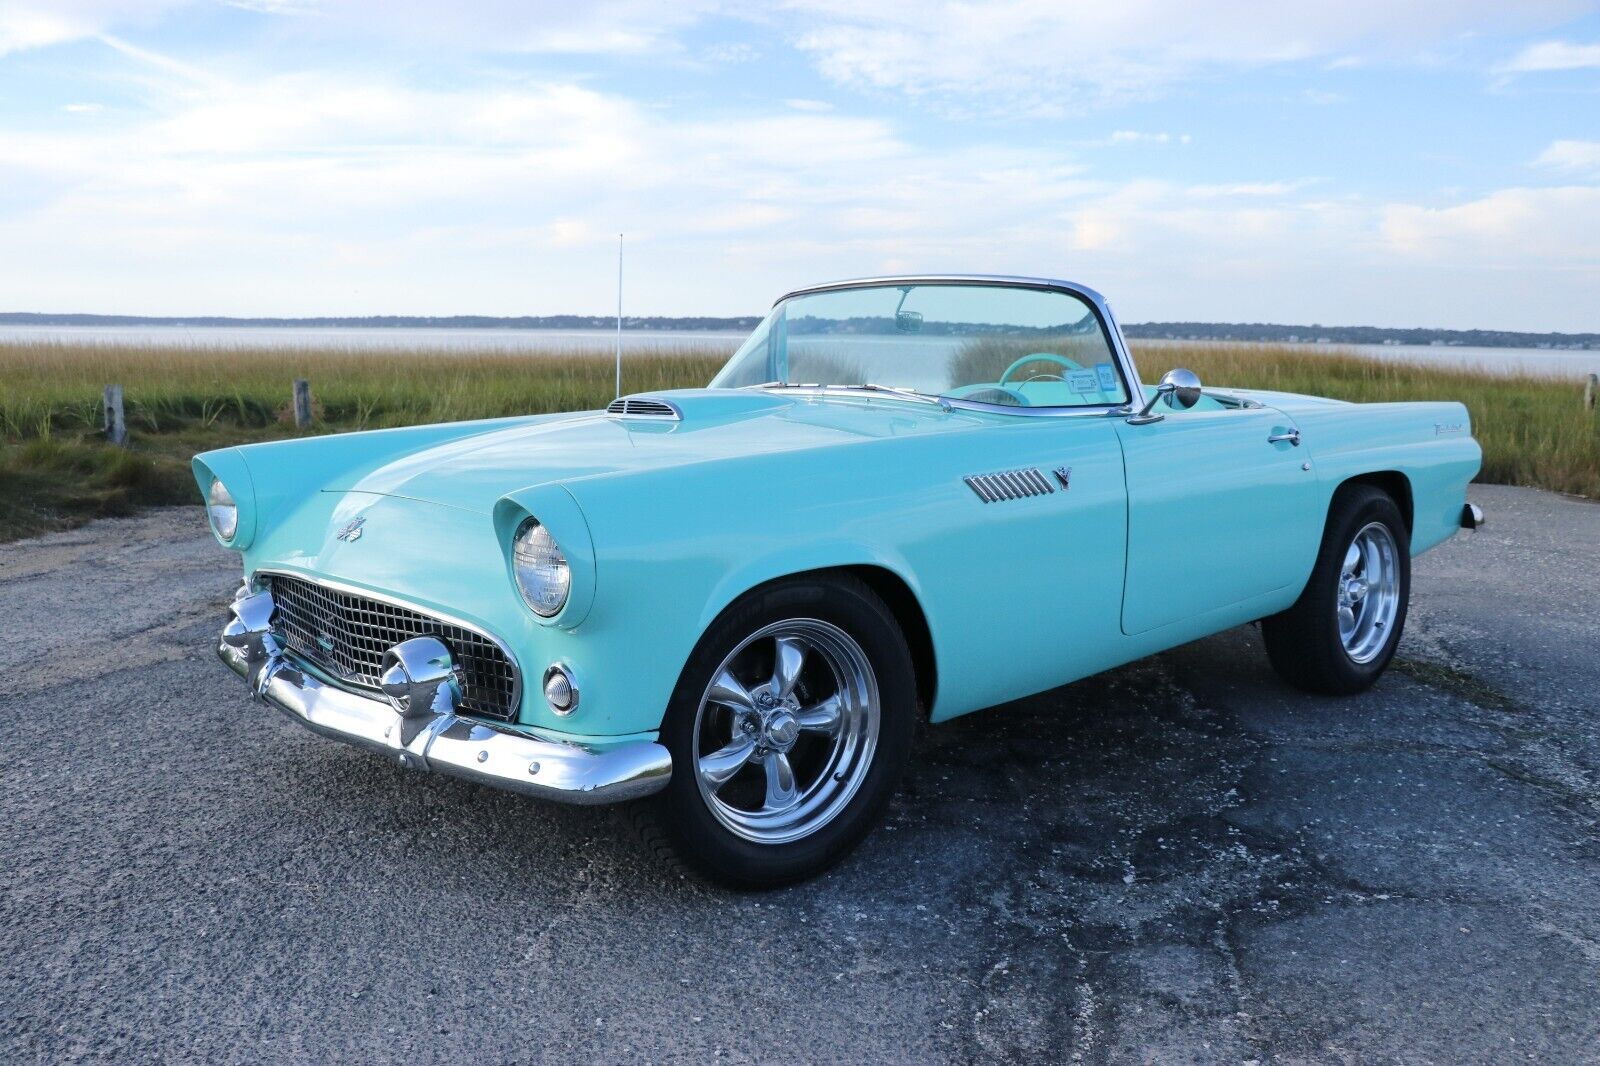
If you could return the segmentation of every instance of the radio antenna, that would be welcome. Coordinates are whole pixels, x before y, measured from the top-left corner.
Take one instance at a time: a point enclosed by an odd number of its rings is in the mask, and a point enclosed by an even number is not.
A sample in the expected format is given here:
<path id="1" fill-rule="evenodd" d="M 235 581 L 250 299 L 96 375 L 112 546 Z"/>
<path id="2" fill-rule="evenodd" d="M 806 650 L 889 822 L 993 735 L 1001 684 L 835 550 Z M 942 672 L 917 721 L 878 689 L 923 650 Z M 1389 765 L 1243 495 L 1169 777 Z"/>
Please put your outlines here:
<path id="1" fill-rule="evenodd" d="M 623 249 L 623 234 L 619 233 L 618 242 L 618 252 L 616 338 L 615 361 L 616 365 L 615 376 L 615 398 L 621 398 L 622 352 L 621 340 L 622 322 Z"/>

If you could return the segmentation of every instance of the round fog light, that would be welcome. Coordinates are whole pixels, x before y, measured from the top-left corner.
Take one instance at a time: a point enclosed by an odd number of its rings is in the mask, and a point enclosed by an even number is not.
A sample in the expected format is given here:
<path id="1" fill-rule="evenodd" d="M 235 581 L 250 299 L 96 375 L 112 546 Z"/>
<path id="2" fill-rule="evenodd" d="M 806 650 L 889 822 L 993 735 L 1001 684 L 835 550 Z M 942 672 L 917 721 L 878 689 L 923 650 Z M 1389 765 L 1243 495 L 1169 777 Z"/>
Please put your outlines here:
<path id="1" fill-rule="evenodd" d="M 567 668 L 559 664 L 554 664 L 546 671 L 544 682 L 544 693 L 548 704 L 555 713 L 562 716 L 570 715 L 576 709 L 579 699 L 579 693 L 575 682 Z"/>

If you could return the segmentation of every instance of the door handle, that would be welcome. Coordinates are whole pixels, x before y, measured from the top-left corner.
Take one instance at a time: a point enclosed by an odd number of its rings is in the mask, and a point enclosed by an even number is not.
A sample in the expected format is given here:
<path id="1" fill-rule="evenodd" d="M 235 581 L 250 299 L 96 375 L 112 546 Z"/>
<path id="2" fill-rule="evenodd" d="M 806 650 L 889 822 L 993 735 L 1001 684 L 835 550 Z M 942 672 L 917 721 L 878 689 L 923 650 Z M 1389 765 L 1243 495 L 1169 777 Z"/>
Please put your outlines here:
<path id="1" fill-rule="evenodd" d="M 1301 440 L 1300 431 L 1296 428 L 1292 428 L 1282 433 L 1275 433 L 1268 436 L 1267 441 L 1272 444 L 1287 442 L 1296 447 L 1300 446 Z"/>

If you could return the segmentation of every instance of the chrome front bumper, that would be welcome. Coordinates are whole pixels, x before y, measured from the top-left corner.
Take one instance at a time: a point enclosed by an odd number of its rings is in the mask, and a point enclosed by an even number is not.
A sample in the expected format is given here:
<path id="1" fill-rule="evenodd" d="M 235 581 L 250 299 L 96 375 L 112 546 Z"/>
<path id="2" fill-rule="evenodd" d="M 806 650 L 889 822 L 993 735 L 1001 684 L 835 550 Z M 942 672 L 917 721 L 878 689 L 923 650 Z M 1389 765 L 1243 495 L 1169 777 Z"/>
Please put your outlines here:
<path id="1" fill-rule="evenodd" d="M 403 766 L 439 772 L 541 798 L 585 806 L 618 802 L 649 795 L 665 787 L 671 776 L 671 758 L 665 747 L 655 742 L 635 742 L 601 751 L 570 743 L 540 739 L 515 730 L 455 715 L 447 649 L 442 676 L 414 677 L 422 665 L 408 660 L 405 647 L 431 638 L 408 641 L 391 650 L 394 679 L 385 674 L 385 687 L 394 700 L 363 695 L 322 682 L 295 663 L 271 629 L 273 605 L 270 593 L 239 591 L 217 649 L 220 659 L 248 683 L 253 697 L 277 708 L 316 733 L 388 755 Z"/>

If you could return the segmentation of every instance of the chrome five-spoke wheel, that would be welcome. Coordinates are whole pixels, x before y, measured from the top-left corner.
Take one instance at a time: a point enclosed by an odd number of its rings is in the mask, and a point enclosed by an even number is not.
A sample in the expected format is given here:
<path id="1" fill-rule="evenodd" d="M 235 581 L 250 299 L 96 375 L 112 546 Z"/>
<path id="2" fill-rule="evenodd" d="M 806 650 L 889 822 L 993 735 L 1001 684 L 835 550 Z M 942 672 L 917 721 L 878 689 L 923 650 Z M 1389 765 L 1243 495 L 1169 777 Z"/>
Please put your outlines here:
<path id="1" fill-rule="evenodd" d="M 1388 526 L 1375 520 L 1364 526 L 1350 542 L 1343 559 L 1336 598 L 1339 633 L 1346 652 L 1355 663 L 1369 663 L 1383 650 L 1393 626 L 1399 604 L 1400 582 L 1397 546 Z"/>
<path id="2" fill-rule="evenodd" d="M 672 755 L 673 772 L 666 788 L 636 809 L 635 823 L 646 846 L 724 884 L 742 888 L 768 888 L 818 874 L 839 860 L 861 840 L 881 814 L 908 759 L 918 711 L 918 682 L 911 652 L 897 616 L 872 586 L 850 573 L 822 572 L 783 579 L 755 588 L 724 609 L 701 636 L 686 663 L 664 717 L 660 738 Z"/>
<path id="3" fill-rule="evenodd" d="M 719 823 L 738 837 L 759 844 L 781 844 L 797 840 L 822 829 L 848 805 L 871 767 L 879 736 L 881 710 L 877 679 L 867 654 L 852 636 L 839 627 L 819 619 L 795 618 L 768 624 L 750 635 L 722 660 L 705 689 L 694 720 L 695 778 L 706 806 Z"/>

